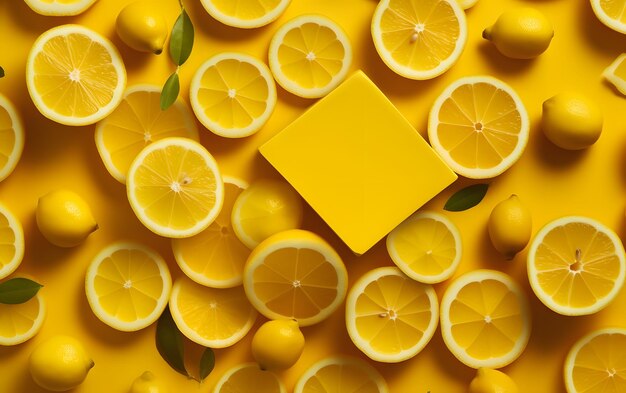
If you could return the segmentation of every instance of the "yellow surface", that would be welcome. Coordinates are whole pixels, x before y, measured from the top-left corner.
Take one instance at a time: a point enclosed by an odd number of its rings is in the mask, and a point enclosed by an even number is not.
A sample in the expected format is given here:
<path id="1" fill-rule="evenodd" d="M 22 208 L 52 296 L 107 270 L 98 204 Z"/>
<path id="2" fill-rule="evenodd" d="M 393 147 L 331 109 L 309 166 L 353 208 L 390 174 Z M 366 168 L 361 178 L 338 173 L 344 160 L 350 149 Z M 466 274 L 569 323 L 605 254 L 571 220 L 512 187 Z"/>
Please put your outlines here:
<path id="1" fill-rule="evenodd" d="M 241 50 L 265 60 L 270 39 L 281 24 L 300 14 L 315 12 L 328 15 L 345 29 L 356 53 L 352 70 L 363 69 L 423 136 L 431 103 L 448 84 L 462 76 L 490 73 L 511 85 L 526 103 L 531 119 L 531 136 L 525 154 L 508 172 L 493 180 L 486 198 L 475 208 L 459 213 L 446 213 L 459 228 L 463 237 L 464 255 L 456 275 L 482 266 L 509 272 L 529 295 L 534 327 L 526 350 L 518 360 L 503 370 L 518 384 L 522 393 L 565 393 L 562 372 L 565 355 L 575 341 L 595 328 L 625 325 L 626 291 L 622 291 L 611 305 L 591 317 L 563 317 L 547 309 L 533 295 L 526 278 L 526 249 L 508 262 L 492 248 L 485 226 L 494 205 L 516 192 L 531 209 L 535 232 L 548 221 L 563 215 L 585 214 L 600 221 L 624 236 L 626 229 L 624 214 L 626 188 L 624 116 L 626 100 L 600 79 L 601 72 L 626 48 L 626 38 L 598 23 L 587 1 L 480 0 L 468 13 L 469 40 L 462 57 L 449 72 L 432 81 L 412 81 L 397 76 L 379 60 L 371 40 L 369 24 L 376 0 L 294 0 L 279 21 L 259 30 L 235 30 L 215 22 L 197 1 L 185 0 L 197 30 L 197 45 L 187 63 L 180 68 L 184 100 L 193 73 L 202 62 L 219 51 Z M 27 247 L 24 261 L 14 276 L 31 276 L 46 286 L 41 291 L 48 306 L 48 317 L 38 337 L 17 347 L 0 347 L 0 393 L 45 393 L 32 382 L 27 370 L 27 358 L 36 344 L 57 333 L 82 337 L 96 363 L 83 385 L 72 393 L 102 393 L 125 392 L 135 378 L 148 369 L 165 378 L 171 390 L 208 393 L 227 368 L 252 359 L 249 335 L 230 349 L 216 350 L 216 368 L 202 386 L 174 372 L 159 356 L 154 345 L 155 325 L 136 333 L 120 333 L 101 323 L 89 310 L 83 287 L 86 266 L 102 247 L 123 238 L 148 244 L 165 257 L 174 278 L 182 275 L 171 254 L 170 243 L 145 229 L 130 210 L 123 185 L 111 177 L 101 163 L 94 142 L 94 127 L 71 128 L 51 122 L 38 113 L 27 95 L 24 72 L 27 52 L 39 33 L 59 23 L 82 23 L 108 36 L 119 48 L 128 70 L 129 84 L 150 83 L 162 85 L 174 67 L 167 57 L 136 52 L 124 46 L 113 31 L 115 14 L 132 0 L 101 0 L 81 16 L 69 18 L 42 17 L 32 12 L 21 0 L 0 1 L 0 64 L 7 73 L 0 81 L 0 92 L 14 101 L 26 125 L 25 151 L 13 174 L 0 183 L 0 201 L 12 209 L 24 225 Z M 605 114 L 605 129 L 597 143 L 584 152 L 564 152 L 549 143 L 538 128 L 542 102 L 561 91 L 574 87 L 599 103 Z M 475 373 L 448 353 L 438 330 L 430 343 L 415 358 L 399 364 L 384 365 L 368 361 L 386 377 L 391 393 L 463 393 Z M 202 142 L 215 156 L 223 172 L 247 180 L 280 176 L 258 153 L 258 147 L 305 111 L 314 101 L 299 99 L 279 89 L 278 105 L 268 124 L 255 135 L 242 140 L 226 140 L 200 128 Z M 515 61 L 502 57 L 480 34 L 506 8 L 523 5 L 535 6 L 551 18 L 556 32 L 549 50 L 534 61 Z M 75 249 L 60 249 L 49 244 L 37 230 L 33 215 L 38 197 L 55 188 L 68 187 L 87 198 L 101 227 Z M 311 365 L 325 356 L 345 354 L 365 358 L 352 344 L 345 330 L 343 307 L 321 324 L 302 329 L 307 342 L 303 355 L 293 368 L 279 375 L 290 390 L 300 375 Z M 350 285 L 367 271 L 379 265 L 392 265 L 382 241 L 361 257 L 355 256 L 309 207 L 305 212 L 304 226 L 319 233 L 333 245 L 346 262 Z M 452 192 L 473 182 L 461 179 L 424 207 L 439 211 Z M 171 25 L 177 15 L 179 5 L 173 0 L 158 0 Z M 435 286 L 440 298 L 450 281 Z M 190 350 L 189 369 L 196 366 Z"/>

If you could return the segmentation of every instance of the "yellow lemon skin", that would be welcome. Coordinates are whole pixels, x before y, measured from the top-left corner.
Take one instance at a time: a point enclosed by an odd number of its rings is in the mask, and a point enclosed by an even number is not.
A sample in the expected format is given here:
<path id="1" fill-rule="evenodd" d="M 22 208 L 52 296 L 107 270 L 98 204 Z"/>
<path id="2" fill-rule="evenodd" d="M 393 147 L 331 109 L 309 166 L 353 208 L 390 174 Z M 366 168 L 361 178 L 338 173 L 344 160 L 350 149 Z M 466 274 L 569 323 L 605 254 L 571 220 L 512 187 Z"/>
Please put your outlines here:
<path id="1" fill-rule="evenodd" d="M 554 35 L 554 31 L 551 23 L 545 15 L 536 9 L 528 7 L 509 9 L 501 14 L 494 24 L 483 31 L 483 38 L 491 41 L 502 54 L 508 57 L 516 59 L 530 59 L 538 56 L 547 50 Z"/>
<path id="2" fill-rule="evenodd" d="M 60 189 L 51 192 L 39 198 L 36 213 L 36 219 L 39 230 L 48 241 L 60 247 L 73 247 L 83 242 L 87 236 L 98 228 L 90 208 L 86 201 L 79 195 L 71 191 L 64 189 Z"/>
<path id="3" fill-rule="evenodd" d="M 94 363 L 81 342 L 72 337 L 61 335 L 57 335 L 39 344 L 33 351 L 29 359 L 29 367 L 32 378 L 38 385 L 45 389 L 52 391 L 66 391 L 75 388 L 83 382 Z"/>
<path id="4" fill-rule="evenodd" d="M 512 259 L 518 252 L 525 248 L 530 239 L 532 230 L 532 219 L 530 211 L 520 200 L 517 195 L 511 195 L 510 197 L 496 205 L 491 212 L 488 222 L 488 230 L 491 241 L 496 250 L 502 254 L 508 259 Z"/>
<path id="5" fill-rule="evenodd" d="M 471 382 L 467 393 L 518 393 L 519 391 L 514 381 L 506 374 L 497 370 L 483 368 L 479 368 L 475 377 Z"/>
<path id="6" fill-rule="evenodd" d="M 170 392 L 161 379 L 157 378 L 152 372 L 146 371 L 140 376 L 134 380 L 129 393 L 168 393 Z"/>
<path id="7" fill-rule="evenodd" d="M 557 146 L 567 150 L 581 150 L 593 145 L 600 137 L 603 127 L 603 115 L 599 105 L 581 93 L 572 91 L 567 91 L 558 94 L 545 101 L 543 105 L 542 122 L 541 127 L 546 137 Z"/>
<path id="8" fill-rule="evenodd" d="M 305 343 L 305 339 L 296 321 L 287 319 L 269 321 L 265 323 L 258 329 L 253 338 L 252 343 L 252 352 L 253 356 L 261 368 L 265 370 L 281 370 L 289 368 L 297 362 L 303 351 Z"/>
<path id="9" fill-rule="evenodd" d="M 152 1 L 141 0 L 136 2 L 131 3 L 122 9 L 118 15 L 116 21 L 116 31 L 121 40 L 130 47 L 138 51 L 147 52 L 158 54 L 162 53 L 169 30 L 165 17 Z"/>

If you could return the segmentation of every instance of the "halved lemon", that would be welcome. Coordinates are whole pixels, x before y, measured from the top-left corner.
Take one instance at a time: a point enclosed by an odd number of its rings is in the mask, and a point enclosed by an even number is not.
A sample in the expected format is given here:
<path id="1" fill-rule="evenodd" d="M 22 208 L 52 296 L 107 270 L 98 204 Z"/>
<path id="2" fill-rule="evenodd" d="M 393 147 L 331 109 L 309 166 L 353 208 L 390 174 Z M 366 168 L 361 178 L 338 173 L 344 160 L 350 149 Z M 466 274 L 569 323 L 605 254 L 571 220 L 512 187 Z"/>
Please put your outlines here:
<path id="1" fill-rule="evenodd" d="M 454 356 L 469 367 L 501 368 L 511 363 L 521 355 L 529 340 L 531 328 L 530 315 L 527 299 L 521 289 L 510 276 L 498 271 L 490 270 L 475 270 L 458 277 L 445 291 L 441 304 L 441 331 L 445 343 Z"/>
<path id="2" fill-rule="evenodd" d="M 42 296 L 38 294 L 26 302 L 19 304 L 0 304 L 0 345 L 7 346 L 18 345 L 32 338 L 40 331 L 46 316 L 46 306 Z"/>
<path id="3" fill-rule="evenodd" d="M 626 5 L 626 0 L 590 0 L 592 8 L 596 16 L 603 24 L 612 29 L 621 33 L 626 34 L 626 12 L 624 12 Z"/>
<path id="4" fill-rule="evenodd" d="M 299 379 L 293 393 L 387 393 L 388 389 L 387 385 L 383 377 L 377 370 L 367 363 L 357 358 L 341 357 L 331 357 L 320 360 L 307 369 Z"/>
<path id="5" fill-rule="evenodd" d="M 120 331 L 135 331 L 145 328 L 157 320 L 167 305 L 171 288 L 171 276 L 165 261 L 157 252 L 143 245 L 130 242 L 116 242 L 101 250 L 94 258 L 88 267 L 85 282 L 86 295 L 90 306 L 95 315 L 104 323 Z"/>
<path id="6" fill-rule="evenodd" d="M 121 101 L 126 83 L 126 71 L 121 57 L 115 46 L 106 38 L 91 29 L 78 25 L 61 25 L 53 28 L 41 34 L 31 48 L 26 65 L 26 78 L 29 94 L 38 110 L 46 117 L 61 124 L 76 126 L 93 124 L 110 114 Z"/>
<path id="7" fill-rule="evenodd" d="M 479 179 L 492 178 L 502 173 L 514 164 L 521 156 L 527 144 L 529 136 L 529 117 L 524 105 L 515 91 L 503 82 L 495 78 L 487 76 L 464 77 L 450 84 L 435 101 L 429 115 L 428 134 L 432 147 L 453 170 L 462 176 Z"/>
<path id="8" fill-rule="evenodd" d="M 131 207 L 141 222 L 149 229 L 158 235 L 174 238 L 194 236 L 207 228 L 216 218 L 222 207 L 224 196 L 224 188 L 222 178 L 215 159 L 200 143 L 186 138 L 176 137 L 168 137 L 150 144 L 141 151 L 132 163 L 127 176 L 127 194 Z"/>
<path id="9" fill-rule="evenodd" d="M 346 34 L 340 26 L 326 17 L 318 15 L 302 15 L 291 20 L 280 27 L 274 35 L 270 43 L 268 56 L 270 68 L 277 82 L 286 90 L 298 96 L 306 98 L 318 98 L 327 94 L 346 78 L 352 62 L 352 47 Z"/>
<path id="10" fill-rule="evenodd" d="M 25 248 L 23 228 L 20 222 L 6 206 L 0 204 L 0 279 L 5 278 L 15 271 L 22 262 Z"/>
<path id="11" fill-rule="evenodd" d="M 352 287 L 346 301 L 346 327 L 350 337 L 355 345 L 370 358 L 376 361 L 392 363 L 404 361 L 417 355 L 428 343 L 434 334 L 439 318 L 439 313 L 437 296 L 432 286 L 414 281 L 408 277 L 395 267 L 381 267 L 370 271 L 360 278 Z"/>
<path id="12" fill-rule="evenodd" d="M 219 289 L 202 286 L 185 277 L 181 277 L 175 282 L 170 299 L 170 310 L 173 318 L 180 331 L 193 342 L 211 348 L 222 348 L 234 345 L 250 331 L 257 317 L 257 313 L 248 300 L 241 286 L 231 288 Z"/>
<path id="13" fill-rule="evenodd" d="M 253 250 L 245 265 L 243 282 L 246 294 L 255 308 L 266 317 L 272 319 L 288 318 L 297 320 L 300 326 L 307 326 L 320 322 L 332 314 L 342 303 L 346 294 L 348 281 L 346 268 L 338 254 L 324 239 L 309 231 L 294 229 L 273 235 L 262 242 Z"/>
<path id="14" fill-rule="evenodd" d="M 248 185 L 244 181 L 224 175 L 224 204 L 219 214 L 214 221 L 208 228 L 196 235 L 188 238 L 172 239 L 172 247 L 175 259 L 182 271 L 195 282 L 206 286 L 218 288 L 227 288 L 241 285 L 244 265 L 251 251 L 236 236 L 231 225 L 231 216 L 232 208 L 237 198 Z"/>
<path id="15" fill-rule="evenodd" d="M 595 220 L 586 217 L 574 216 L 566 216 L 555 220 L 545 225 L 532 240 L 527 259 L 528 276 L 532 288 L 539 300 L 552 310 L 562 315 L 585 315 L 597 312 L 608 305 L 617 295 L 623 286 L 626 273 L 626 256 L 621 240 L 612 230 Z"/>
<path id="16" fill-rule="evenodd" d="M 200 0 L 206 10 L 213 18 L 222 23 L 229 26 L 248 29 L 264 26 L 274 21 L 283 14 L 291 0 L 240 0 L 236 1 L 230 0 Z"/>
<path id="17" fill-rule="evenodd" d="M 117 108 L 109 115 L 97 124 L 95 134 L 96 147 L 107 170 L 115 179 L 124 184 L 126 180 L 126 175 L 133 160 L 145 146 L 157 140 L 169 137 L 185 137 L 198 141 L 199 137 L 193 114 L 182 100 L 178 100 L 164 112 L 160 107 L 160 99 L 161 87 L 153 85 L 136 85 L 126 89 L 123 99 Z"/>
<path id="18" fill-rule="evenodd" d="M 256 132 L 263 127 L 272 114 L 276 104 L 276 89 L 274 81 L 267 66 L 259 60 L 246 54 L 230 52 L 215 55 L 203 63 L 195 73 L 190 86 L 190 103 L 197 118 L 208 130 L 220 136 L 231 138 L 238 138 L 248 136 Z"/>
<path id="19" fill-rule="evenodd" d="M 454 223 L 442 214 L 428 211 L 424 211 L 415 213 L 391 231 L 387 237 L 386 244 L 389 255 L 395 264 L 408 276 L 417 281 L 427 283 L 439 283 L 451 277 L 457 269 L 461 259 L 462 247 L 460 232 Z"/>
<path id="20" fill-rule="evenodd" d="M 21 157 L 24 145 L 24 133 L 22 121 L 11 101 L 0 93 L 0 182 L 12 173 Z"/>
<path id="21" fill-rule="evenodd" d="M 626 95 L 626 53 L 625 53 L 618 56 L 612 63 L 612 64 L 603 71 L 603 77 L 612 84 L 613 84 L 618 91 L 624 95 Z"/>
<path id="22" fill-rule="evenodd" d="M 564 376 L 567 393 L 618 393 L 626 391 L 626 359 L 623 355 L 626 351 L 626 329 L 618 328 L 606 328 L 589 333 L 574 344 L 568 353 L 564 366 Z"/>
<path id="23" fill-rule="evenodd" d="M 218 381 L 212 392 L 215 393 L 249 393 L 253 391 L 255 393 L 286 393 L 286 389 L 280 379 L 273 372 L 261 370 L 257 363 L 245 363 L 233 367 L 225 372 Z"/>
<path id="24" fill-rule="evenodd" d="M 467 41 L 467 25 L 465 13 L 456 0 L 383 0 L 378 3 L 371 22 L 371 32 L 375 47 L 381 59 L 391 70 L 404 77 L 419 80 L 430 79 L 440 75 L 452 67 L 460 57 Z"/>
<path id="25" fill-rule="evenodd" d="M 27 5 L 34 11 L 42 15 L 53 16 L 65 16 L 78 15 L 86 10 L 98 0 L 24 0 Z"/>

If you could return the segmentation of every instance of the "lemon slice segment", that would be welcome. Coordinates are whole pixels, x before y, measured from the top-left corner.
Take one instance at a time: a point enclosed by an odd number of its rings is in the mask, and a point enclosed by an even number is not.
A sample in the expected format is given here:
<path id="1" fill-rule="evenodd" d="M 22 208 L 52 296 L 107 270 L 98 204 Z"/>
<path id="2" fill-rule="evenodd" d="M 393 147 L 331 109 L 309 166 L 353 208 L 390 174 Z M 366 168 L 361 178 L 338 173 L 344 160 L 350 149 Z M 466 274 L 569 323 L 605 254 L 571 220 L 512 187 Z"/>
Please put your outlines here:
<path id="1" fill-rule="evenodd" d="M 24 0 L 27 5 L 34 11 L 42 15 L 53 16 L 68 16 L 77 15 L 85 11 L 98 0 Z"/>
<path id="2" fill-rule="evenodd" d="M 23 151 L 24 143 L 24 131 L 21 119 L 11 101 L 0 93 L 0 182 L 12 173 L 20 159 Z"/>
<path id="3" fill-rule="evenodd" d="M 309 367 L 298 380 L 293 393 L 388 393 L 388 388 L 384 379 L 377 370 L 367 363 L 357 358 L 339 357 L 329 357 L 321 360 Z"/>
<path id="4" fill-rule="evenodd" d="M 213 18 L 222 23 L 229 26 L 248 29 L 264 26 L 274 21 L 281 16 L 291 2 L 291 0 L 240 0 L 236 1 L 230 0 L 200 0 L 205 9 Z"/>
<path id="5" fill-rule="evenodd" d="M 430 79 L 440 75 L 452 67 L 458 60 L 465 46 L 468 34 L 465 14 L 456 0 L 381 0 L 377 6 L 371 22 L 371 34 L 377 51 L 382 60 L 391 70 L 404 77 L 419 80 Z"/>
<path id="6" fill-rule="evenodd" d="M 245 363 L 233 367 L 225 372 L 217 383 L 212 392 L 215 393 L 248 393 L 252 390 L 256 393 L 285 393 L 287 392 L 282 382 L 273 372 L 261 370 L 257 363 Z"/>
<path id="7" fill-rule="evenodd" d="M 0 204 L 0 279 L 7 277 L 17 269 L 22 262 L 25 248 L 23 228 L 20 222 L 6 206 Z"/>
<path id="8" fill-rule="evenodd" d="M 511 167 L 521 156 L 527 144 L 529 135 L 529 117 L 524 105 L 515 91 L 503 82 L 495 78 L 486 76 L 464 77 L 454 82 L 444 90 L 434 103 L 429 115 L 428 134 L 432 147 L 453 170 L 462 176 L 479 179 L 495 177 Z"/>
<path id="9" fill-rule="evenodd" d="M 624 12 L 626 5 L 626 0 L 591 0 L 591 6 L 596 16 L 603 24 L 612 29 L 621 33 L 626 34 L 626 12 Z"/>
<path id="10" fill-rule="evenodd" d="M 343 81 L 347 75 L 352 61 L 352 49 L 349 39 L 341 27 L 331 20 L 325 17 L 317 15 L 302 15 L 282 25 L 274 35 L 270 43 L 268 56 L 270 68 L 277 82 L 286 90 L 298 96 L 306 98 L 318 98 L 327 94 Z"/>
<path id="11" fill-rule="evenodd" d="M 115 179 L 124 184 L 126 180 L 126 175 L 133 160 L 143 148 L 154 141 L 169 137 L 184 137 L 198 141 L 199 137 L 193 114 L 180 99 L 163 112 L 160 107 L 160 99 L 161 87 L 153 85 L 136 85 L 126 89 L 123 99 L 117 108 L 109 115 L 97 124 L 95 134 L 96 147 L 107 170 Z"/>
<path id="12" fill-rule="evenodd" d="M 624 95 L 626 95 L 626 53 L 620 55 L 614 60 L 612 64 L 603 71 L 603 77 L 612 84 L 613 84 L 618 91 Z"/>
<path id="13" fill-rule="evenodd" d="M 99 33 L 79 25 L 62 25 L 51 29 L 41 34 L 31 48 L 26 65 L 26 77 L 28 90 L 33 103 L 45 117 L 62 124 L 76 126 L 93 124 L 110 114 L 121 101 L 126 83 L 126 72 L 121 56 L 113 44 Z"/>
<path id="14" fill-rule="evenodd" d="M 46 316 L 46 306 L 42 296 L 38 294 L 26 302 L 21 304 L 0 304 L 0 345 L 7 346 L 18 345 L 32 338 L 40 331 Z"/>
<path id="15" fill-rule="evenodd" d="M 90 306 L 95 315 L 103 322 L 115 329 L 122 331 L 137 331 L 150 325 L 158 319 L 167 305 L 171 289 L 171 277 L 167 265 L 161 256 L 153 250 L 140 244 L 129 242 L 116 242 L 105 248 L 96 255 L 88 267 L 85 282 L 86 295 Z"/>
<path id="16" fill-rule="evenodd" d="M 617 295 L 623 286 L 626 273 L 626 258 L 624 249 L 620 239 L 613 231 L 604 225 L 590 218 L 575 216 L 566 216 L 548 223 L 537 233 L 531 243 L 527 259 L 528 276 L 532 289 L 541 302 L 557 313 L 567 315 L 585 315 L 597 312 L 608 305 Z"/>

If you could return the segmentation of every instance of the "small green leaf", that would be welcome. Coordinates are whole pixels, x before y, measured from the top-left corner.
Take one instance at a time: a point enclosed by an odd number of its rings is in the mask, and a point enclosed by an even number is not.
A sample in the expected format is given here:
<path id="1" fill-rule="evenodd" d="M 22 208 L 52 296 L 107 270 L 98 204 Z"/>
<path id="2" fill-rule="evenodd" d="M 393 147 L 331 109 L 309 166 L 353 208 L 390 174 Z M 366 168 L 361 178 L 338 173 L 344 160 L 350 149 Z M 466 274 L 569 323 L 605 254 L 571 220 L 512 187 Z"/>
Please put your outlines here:
<path id="1" fill-rule="evenodd" d="M 0 78 L 4 77 L 5 76 L 5 72 L 3 68 L 1 66 L 0 69 Z"/>
<path id="2" fill-rule="evenodd" d="M 184 358 L 183 337 L 172 318 L 169 308 L 166 308 L 165 310 L 158 320 L 156 330 L 156 342 L 157 350 L 165 361 L 176 371 L 183 375 L 190 377 L 184 365 Z"/>
<path id="3" fill-rule="evenodd" d="M 167 80 L 164 85 L 160 97 L 160 106 L 163 111 L 169 108 L 176 100 L 178 96 L 180 89 L 180 85 L 178 73 L 174 72 Z"/>
<path id="4" fill-rule="evenodd" d="M 202 382 L 212 371 L 215 365 L 215 356 L 214 351 L 210 348 L 206 348 L 202 356 L 200 361 L 199 374 L 200 382 Z"/>
<path id="5" fill-rule="evenodd" d="M 487 192 L 488 188 L 488 184 L 474 184 L 460 190 L 450 197 L 444 206 L 444 210 L 451 211 L 463 211 L 475 206 L 483 199 Z"/>
<path id="6" fill-rule="evenodd" d="M 191 20 L 187 12 L 183 9 L 180 15 L 177 19 L 172 29 L 169 48 L 170 50 L 170 55 L 175 64 L 179 66 L 183 64 L 187 60 L 191 53 L 194 40 L 194 28 Z"/>
<path id="7" fill-rule="evenodd" d="M 34 297 L 42 286 L 41 284 L 25 278 L 13 278 L 0 284 L 0 303 L 5 304 L 19 304 L 24 303 Z"/>

